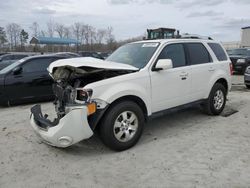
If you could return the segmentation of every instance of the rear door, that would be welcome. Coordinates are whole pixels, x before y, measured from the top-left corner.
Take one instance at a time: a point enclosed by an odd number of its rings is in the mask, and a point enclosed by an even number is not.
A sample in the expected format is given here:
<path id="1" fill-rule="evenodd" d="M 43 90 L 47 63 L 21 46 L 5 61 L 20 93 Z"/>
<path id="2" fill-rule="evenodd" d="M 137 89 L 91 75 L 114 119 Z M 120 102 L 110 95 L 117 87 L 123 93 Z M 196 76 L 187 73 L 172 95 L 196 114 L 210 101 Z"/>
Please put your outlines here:
<path id="1" fill-rule="evenodd" d="M 152 101 L 152 112 L 156 112 L 181 105 L 189 102 L 189 97 L 191 84 L 190 73 L 190 68 L 187 64 L 185 54 L 184 45 L 180 43 L 172 43 L 174 44 L 169 44 L 163 49 L 158 58 L 158 59 L 171 59 L 173 63 L 173 67 L 172 69 L 156 71 L 152 71 L 151 74 Z"/>
<path id="2" fill-rule="evenodd" d="M 191 86 L 191 100 L 194 101 L 202 99 L 206 96 L 207 89 L 209 86 L 209 82 L 211 77 L 214 73 L 215 71 L 215 67 L 212 59 L 208 51 L 204 45 L 203 43 L 198 42 L 196 43 L 185 43 L 185 46 L 188 58 L 188 62 L 191 68 L 192 81 Z"/>

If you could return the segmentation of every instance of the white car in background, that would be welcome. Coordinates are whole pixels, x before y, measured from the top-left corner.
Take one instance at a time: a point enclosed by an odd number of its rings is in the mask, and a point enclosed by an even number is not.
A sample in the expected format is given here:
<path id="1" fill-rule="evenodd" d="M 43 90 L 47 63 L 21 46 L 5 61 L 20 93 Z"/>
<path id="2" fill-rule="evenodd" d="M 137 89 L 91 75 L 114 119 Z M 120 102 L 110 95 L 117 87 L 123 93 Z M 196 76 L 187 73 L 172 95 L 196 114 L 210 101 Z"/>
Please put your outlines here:
<path id="1" fill-rule="evenodd" d="M 95 129 L 98 130 L 105 145 L 114 150 L 124 150 L 134 146 L 142 135 L 143 127 L 148 118 L 160 112 L 187 104 L 194 103 L 200 103 L 206 112 L 211 115 L 218 115 L 223 111 L 226 101 L 227 94 L 231 87 L 231 82 L 232 66 L 229 58 L 222 46 L 218 43 L 212 40 L 190 39 L 166 39 L 162 40 L 150 40 L 126 44 L 118 49 L 109 57 L 105 61 L 92 58 L 80 58 L 59 60 L 51 64 L 48 69 L 55 82 L 53 87 L 56 97 L 55 105 L 57 113 L 57 116 L 54 121 L 49 120 L 47 115 L 42 114 L 40 104 L 31 108 L 31 124 L 39 136 L 46 142 L 51 145 L 59 147 L 67 147 L 92 136 Z"/>

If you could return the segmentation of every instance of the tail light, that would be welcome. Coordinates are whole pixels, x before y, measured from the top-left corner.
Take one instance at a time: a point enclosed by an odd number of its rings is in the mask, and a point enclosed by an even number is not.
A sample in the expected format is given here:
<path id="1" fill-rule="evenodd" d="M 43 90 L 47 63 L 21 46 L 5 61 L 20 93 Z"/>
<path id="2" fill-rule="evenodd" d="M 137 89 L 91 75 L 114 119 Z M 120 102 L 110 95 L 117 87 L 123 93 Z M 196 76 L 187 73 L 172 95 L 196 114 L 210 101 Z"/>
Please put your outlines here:
<path id="1" fill-rule="evenodd" d="M 233 75 L 233 67 L 232 63 L 229 64 L 230 68 L 230 74 Z"/>

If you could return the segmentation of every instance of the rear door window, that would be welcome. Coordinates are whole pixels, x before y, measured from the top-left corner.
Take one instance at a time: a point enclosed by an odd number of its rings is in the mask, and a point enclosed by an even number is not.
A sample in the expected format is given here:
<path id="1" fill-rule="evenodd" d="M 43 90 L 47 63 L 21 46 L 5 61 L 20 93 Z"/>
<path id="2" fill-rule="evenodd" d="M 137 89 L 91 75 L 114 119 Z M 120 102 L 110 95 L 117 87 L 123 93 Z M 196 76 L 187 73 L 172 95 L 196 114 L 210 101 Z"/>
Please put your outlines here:
<path id="1" fill-rule="evenodd" d="M 23 68 L 23 72 L 29 73 L 34 72 L 43 72 L 47 71 L 48 66 L 56 59 L 53 58 L 38 58 L 40 59 L 35 59 L 31 60 L 23 65 L 22 68 Z"/>
<path id="2" fill-rule="evenodd" d="M 219 61 L 223 61 L 227 60 L 227 57 L 225 52 L 221 46 L 220 44 L 216 43 L 208 43 L 208 44 L 213 51 Z"/>
<path id="3" fill-rule="evenodd" d="M 200 43 L 188 43 L 184 45 L 187 47 L 187 51 L 189 55 L 189 60 L 191 65 L 203 64 L 207 63 L 212 62 L 212 59 L 209 53 L 204 45 Z"/>
<path id="4" fill-rule="evenodd" d="M 186 60 L 184 48 L 183 44 L 169 44 L 171 45 L 167 45 L 162 51 L 158 58 L 159 59 L 171 59 L 173 63 L 173 67 L 175 68 L 177 67 L 181 67 L 186 65 Z"/>

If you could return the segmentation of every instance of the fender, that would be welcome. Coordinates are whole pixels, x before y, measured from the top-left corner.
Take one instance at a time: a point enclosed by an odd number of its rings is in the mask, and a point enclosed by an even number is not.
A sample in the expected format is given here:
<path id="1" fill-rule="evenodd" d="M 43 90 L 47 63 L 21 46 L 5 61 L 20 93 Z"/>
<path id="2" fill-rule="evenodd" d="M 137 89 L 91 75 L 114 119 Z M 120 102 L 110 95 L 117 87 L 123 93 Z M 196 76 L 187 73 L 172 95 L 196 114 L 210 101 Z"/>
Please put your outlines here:
<path id="1" fill-rule="evenodd" d="M 217 69 L 216 73 L 214 73 L 209 82 L 208 88 L 206 92 L 206 96 L 203 97 L 206 99 L 210 96 L 209 95 L 211 90 L 215 83 L 220 79 L 225 79 L 227 83 L 228 87 L 228 91 L 226 92 L 230 91 L 231 87 L 231 76 L 227 75 L 224 70 L 223 72 L 221 69 Z"/>
<path id="2" fill-rule="evenodd" d="M 104 101 L 110 104 L 116 100 L 122 97 L 130 95 L 131 96 L 135 96 L 141 99 L 145 104 L 147 109 L 148 115 L 152 115 L 151 106 L 151 100 L 150 83 L 149 76 L 145 76 L 145 71 L 144 73 L 140 72 L 135 73 L 137 74 L 129 74 L 116 77 L 96 82 L 89 84 L 85 87 L 93 90 L 93 94 L 92 98 L 95 99 L 99 99 Z"/>

